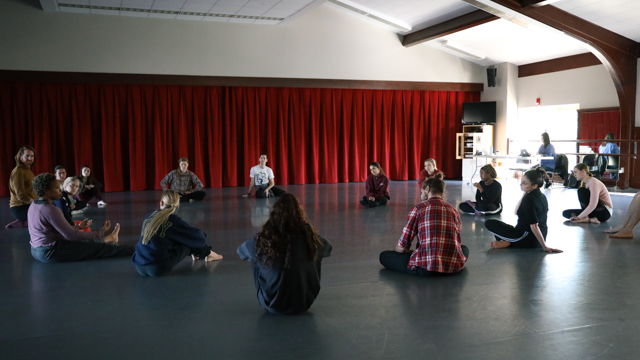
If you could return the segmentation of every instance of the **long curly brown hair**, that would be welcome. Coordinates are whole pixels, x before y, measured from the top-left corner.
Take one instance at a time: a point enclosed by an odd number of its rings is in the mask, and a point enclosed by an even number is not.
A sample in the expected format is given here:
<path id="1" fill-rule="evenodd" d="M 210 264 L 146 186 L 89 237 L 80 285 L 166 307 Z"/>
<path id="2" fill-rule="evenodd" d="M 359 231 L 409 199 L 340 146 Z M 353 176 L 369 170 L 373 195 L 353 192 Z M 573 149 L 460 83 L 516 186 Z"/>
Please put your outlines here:
<path id="1" fill-rule="evenodd" d="M 320 242 L 317 232 L 313 226 L 307 221 L 306 216 L 298 200 L 294 195 L 288 193 L 283 195 L 274 205 L 269 219 L 263 226 L 261 232 L 257 234 L 256 241 L 256 245 L 257 259 L 267 266 L 273 266 L 275 261 L 282 262 L 285 268 L 289 267 L 291 263 L 291 252 L 293 241 L 305 241 L 308 251 L 309 260 L 317 261 L 317 253 Z"/>

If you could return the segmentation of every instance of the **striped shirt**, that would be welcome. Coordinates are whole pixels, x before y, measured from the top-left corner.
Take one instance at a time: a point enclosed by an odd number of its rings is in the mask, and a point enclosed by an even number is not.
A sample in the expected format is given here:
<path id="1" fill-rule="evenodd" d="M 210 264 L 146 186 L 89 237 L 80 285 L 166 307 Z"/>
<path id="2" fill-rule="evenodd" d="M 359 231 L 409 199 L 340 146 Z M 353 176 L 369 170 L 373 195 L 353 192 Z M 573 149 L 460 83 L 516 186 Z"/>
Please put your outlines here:
<path id="1" fill-rule="evenodd" d="M 412 254 L 407 267 L 411 269 L 418 267 L 431 271 L 443 273 L 454 273 L 463 269 L 466 259 L 462 252 L 461 245 L 461 220 L 457 210 L 440 197 L 431 197 L 430 199 L 415 206 L 408 215 L 407 223 L 403 230 L 398 246 L 406 250 L 410 250 L 413 239 L 417 236 L 418 240 L 417 248 Z"/>

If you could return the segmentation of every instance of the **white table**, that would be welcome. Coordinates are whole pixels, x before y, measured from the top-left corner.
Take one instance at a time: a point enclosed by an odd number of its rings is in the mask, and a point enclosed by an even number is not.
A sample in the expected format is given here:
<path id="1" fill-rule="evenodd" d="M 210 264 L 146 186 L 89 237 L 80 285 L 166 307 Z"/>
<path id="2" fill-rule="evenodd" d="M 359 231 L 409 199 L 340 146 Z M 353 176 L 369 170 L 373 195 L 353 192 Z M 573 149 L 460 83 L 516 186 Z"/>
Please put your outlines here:
<path id="1" fill-rule="evenodd" d="M 525 157 L 517 155 L 474 155 L 472 156 L 467 156 L 467 158 L 473 158 L 475 166 L 474 172 L 469 183 L 468 184 L 473 183 L 473 179 L 478 171 L 478 159 L 513 159 L 514 161 L 521 160 L 526 160 L 530 161 L 530 164 L 535 164 L 540 162 L 540 160 L 554 160 L 554 157 L 550 156 L 533 155 Z M 524 166 L 521 170 L 525 170 Z M 531 167 L 530 165 L 527 169 Z"/>

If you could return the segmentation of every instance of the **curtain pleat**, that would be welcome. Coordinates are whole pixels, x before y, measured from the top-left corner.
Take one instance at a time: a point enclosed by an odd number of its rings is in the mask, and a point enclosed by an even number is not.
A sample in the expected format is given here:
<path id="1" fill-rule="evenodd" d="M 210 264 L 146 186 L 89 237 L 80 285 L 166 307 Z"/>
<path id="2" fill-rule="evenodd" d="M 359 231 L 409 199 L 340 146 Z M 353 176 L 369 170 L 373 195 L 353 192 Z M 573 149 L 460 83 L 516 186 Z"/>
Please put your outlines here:
<path id="1" fill-rule="evenodd" d="M 360 182 L 368 178 L 368 164 L 377 160 L 392 180 L 416 180 L 425 158 L 434 158 L 448 178 L 460 178 L 461 162 L 455 159 L 455 134 L 461 131 L 460 113 L 463 102 L 480 101 L 479 92 L 337 89 L 89 84 L 0 83 L 0 126 L 2 141 L 0 147 L 0 176 L 7 180 L 14 165 L 14 155 L 22 145 L 29 144 L 36 148 L 37 156 L 34 173 L 51 172 L 57 164 L 65 165 L 69 174 L 77 174 L 83 165 L 91 166 L 96 177 L 105 183 L 105 191 L 159 189 L 161 179 L 171 170 L 177 168 L 179 157 L 190 158 L 190 167 L 207 187 L 249 186 L 249 168 L 256 165 L 261 152 L 268 152 L 268 165 L 274 169 L 277 184 Z M 619 131 L 619 111 L 616 126 L 607 124 L 605 132 L 587 120 L 581 120 L 581 131 L 590 131 L 588 137 L 601 137 L 609 131 Z M 8 196 L 8 181 L 0 181 L 0 196 Z"/>

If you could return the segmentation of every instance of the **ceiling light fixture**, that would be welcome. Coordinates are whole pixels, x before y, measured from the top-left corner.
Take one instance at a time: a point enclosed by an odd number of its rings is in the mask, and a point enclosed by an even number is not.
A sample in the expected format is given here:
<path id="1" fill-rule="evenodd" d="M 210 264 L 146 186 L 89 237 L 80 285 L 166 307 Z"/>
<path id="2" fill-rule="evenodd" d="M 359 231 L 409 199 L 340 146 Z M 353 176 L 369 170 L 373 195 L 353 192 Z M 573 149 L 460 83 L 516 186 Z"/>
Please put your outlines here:
<path id="1" fill-rule="evenodd" d="M 406 32 L 412 30 L 411 26 L 399 23 L 398 21 L 386 19 L 381 15 L 374 14 L 368 10 L 360 8 L 360 5 L 352 3 L 348 1 L 342 0 L 328 0 L 329 2 L 348 10 L 352 11 L 369 18 L 385 24 L 392 27 Z"/>
<path id="2" fill-rule="evenodd" d="M 485 59 L 485 56 L 474 53 L 473 50 L 468 49 L 465 47 L 458 44 L 451 43 L 450 41 L 445 40 L 441 42 L 441 46 L 454 51 L 463 55 L 470 58 L 477 60 L 481 60 Z"/>

